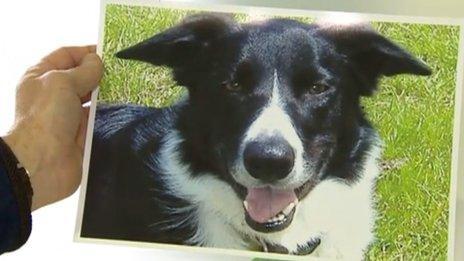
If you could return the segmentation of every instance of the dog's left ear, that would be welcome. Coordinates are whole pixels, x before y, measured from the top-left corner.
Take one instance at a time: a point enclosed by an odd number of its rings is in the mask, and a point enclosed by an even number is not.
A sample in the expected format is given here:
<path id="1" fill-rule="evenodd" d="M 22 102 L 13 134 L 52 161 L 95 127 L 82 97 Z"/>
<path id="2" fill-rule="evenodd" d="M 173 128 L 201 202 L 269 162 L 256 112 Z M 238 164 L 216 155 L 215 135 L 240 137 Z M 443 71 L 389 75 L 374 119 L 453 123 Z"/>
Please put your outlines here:
<path id="1" fill-rule="evenodd" d="M 117 58 L 137 60 L 147 62 L 156 65 L 166 65 L 172 67 L 177 67 L 191 63 L 195 63 L 197 55 L 201 53 L 207 48 L 210 42 L 223 36 L 239 29 L 239 25 L 229 16 L 218 14 L 209 14 L 201 14 L 190 16 L 178 25 L 171 28 L 137 44 L 121 51 L 116 54 Z"/>
<path id="2" fill-rule="evenodd" d="M 353 72 L 361 81 L 363 86 L 360 86 L 360 95 L 370 95 L 375 91 L 378 80 L 381 76 L 391 76 L 399 74 L 430 75 L 432 70 L 423 62 L 415 57 L 398 45 L 376 32 L 368 24 L 362 24 L 343 26 L 319 24 L 320 32 L 325 35 L 334 42 L 339 52 L 343 53 L 347 58 L 349 63 L 355 66 Z"/>

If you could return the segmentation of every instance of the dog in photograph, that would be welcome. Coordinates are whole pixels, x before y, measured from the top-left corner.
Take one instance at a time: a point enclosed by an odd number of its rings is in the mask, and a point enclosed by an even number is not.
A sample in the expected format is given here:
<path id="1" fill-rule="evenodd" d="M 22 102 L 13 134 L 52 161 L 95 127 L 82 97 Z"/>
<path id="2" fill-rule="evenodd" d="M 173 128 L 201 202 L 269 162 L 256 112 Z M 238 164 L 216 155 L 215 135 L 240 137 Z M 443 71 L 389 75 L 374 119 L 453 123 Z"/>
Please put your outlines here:
<path id="1" fill-rule="evenodd" d="M 429 68 L 402 48 L 365 25 L 308 24 L 288 19 L 277 19 L 241 24 L 228 17 L 215 14 L 202 14 L 189 17 L 179 24 L 144 41 L 117 53 L 117 57 L 170 67 L 177 83 L 188 88 L 187 96 L 168 108 L 158 108 L 130 105 L 99 105 L 96 115 L 82 229 L 82 237 L 102 238 L 248 250 L 359 260 L 373 239 L 375 216 L 373 192 L 377 175 L 381 144 L 378 134 L 366 118 L 359 99 L 373 94 L 380 77 L 401 74 L 429 75 Z"/>

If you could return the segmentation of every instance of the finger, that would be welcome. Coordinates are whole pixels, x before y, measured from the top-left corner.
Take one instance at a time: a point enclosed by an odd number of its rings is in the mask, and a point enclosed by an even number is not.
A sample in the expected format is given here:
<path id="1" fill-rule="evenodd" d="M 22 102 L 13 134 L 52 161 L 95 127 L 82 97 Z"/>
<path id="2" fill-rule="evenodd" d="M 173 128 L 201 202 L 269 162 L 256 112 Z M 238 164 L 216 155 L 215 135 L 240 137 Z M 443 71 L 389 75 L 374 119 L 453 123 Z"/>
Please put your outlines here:
<path id="1" fill-rule="evenodd" d="M 89 102 L 91 99 L 91 92 L 89 92 L 89 93 L 85 95 L 82 97 L 81 98 L 81 103 L 83 104 Z"/>
<path id="2" fill-rule="evenodd" d="M 76 138 L 76 142 L 83 154 L 85 147 L 85 142 L 87 133 L 87 129 L 89 114 L 90 107 L 83 107 L 82 112 L 81 122 L 80 123 L 78 133 Z"/>
<path id="3" fill-rule="evenodd" d="M 81 98 L 84 97 L 97 87 L 103 75 L 103 65 L 101 60 L 99 56 L 92 53 L 87 55 L 82 59 L 82 63 L 78 66 L 68 70 L 66 72 L 70 78 L 73 83 L 73 87 L 77 93 Z"/>
<path id="4" fill-rule="evenodd" d="M 90 46 L 72 47 L 63 47 L 58 49 L 41 59 L 39 63 L 29 69 L 28 70 L 25 75 L 29 77 L 36 77 L 40 76 L 49 71 L 54 70 L 64 70 L 72 68 L 79 65 L 84 57 L 88 54 L 95 53 L 96 48 L 95 45 L 88 45 Z"/>

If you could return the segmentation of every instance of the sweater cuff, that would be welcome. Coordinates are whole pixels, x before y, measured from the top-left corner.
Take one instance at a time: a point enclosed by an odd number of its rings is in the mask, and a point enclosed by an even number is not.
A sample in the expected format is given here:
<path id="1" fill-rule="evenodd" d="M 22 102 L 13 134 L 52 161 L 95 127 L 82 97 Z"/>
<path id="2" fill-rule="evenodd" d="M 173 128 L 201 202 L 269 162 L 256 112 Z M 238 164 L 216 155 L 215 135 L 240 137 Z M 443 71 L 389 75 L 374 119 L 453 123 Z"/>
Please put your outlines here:
<path id="1" fill-rule="evenodd" d="M 31 212 L 32 194 L 33 194 L 31 185 L 28 174 L 18 161 L 16 157 L 7 144 L 0 137 L 0 177 L 0 194 L 5 195 L 1 200 L 0 209 L 0 216 L 4 216 L 0 220 L 0 229 L 4 229 L 6 233 L 4 237 L 0 232 L 0 253 L 5 252 L 14 251 L 23 245 L 27 240 L 31 232 L 32 222 Z"/>

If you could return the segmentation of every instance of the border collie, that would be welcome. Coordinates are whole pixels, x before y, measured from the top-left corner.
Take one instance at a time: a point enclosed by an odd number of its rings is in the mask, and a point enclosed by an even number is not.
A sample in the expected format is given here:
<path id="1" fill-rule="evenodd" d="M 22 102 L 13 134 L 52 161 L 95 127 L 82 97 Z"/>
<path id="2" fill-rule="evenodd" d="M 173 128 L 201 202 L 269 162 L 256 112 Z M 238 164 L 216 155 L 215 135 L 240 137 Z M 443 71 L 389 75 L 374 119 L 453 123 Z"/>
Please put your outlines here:
<path id="1" fill-rule="evenodd" d="M 361 97 L 373 95 L 380 77 L 401 74 L 430 75 L 429 68 L 402 48 L 365 25 L 340 26 L 327 24 L 307 24 L 288 19 L 273 19 L 253 23 L 239 24 L 229 17 L 215 14 L 202 14 L 189 17 L 179 24 L 144 41 L 117 53 L 117 57 L 170 67 L 178 84 L 187 87 L 188 97 L 169 107 L 160 108 L 126 105 L 99 105 L 96 116 L 82 230 L 82 237 L 115 239 L 249 250 L 359 260 L 373 239 L 374 216 L 373 195 L 381 144 L 378 134 L 365 117 L 360 101 Z"/>

